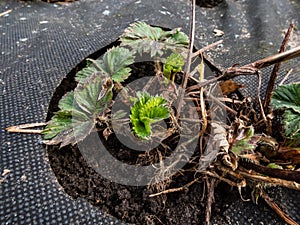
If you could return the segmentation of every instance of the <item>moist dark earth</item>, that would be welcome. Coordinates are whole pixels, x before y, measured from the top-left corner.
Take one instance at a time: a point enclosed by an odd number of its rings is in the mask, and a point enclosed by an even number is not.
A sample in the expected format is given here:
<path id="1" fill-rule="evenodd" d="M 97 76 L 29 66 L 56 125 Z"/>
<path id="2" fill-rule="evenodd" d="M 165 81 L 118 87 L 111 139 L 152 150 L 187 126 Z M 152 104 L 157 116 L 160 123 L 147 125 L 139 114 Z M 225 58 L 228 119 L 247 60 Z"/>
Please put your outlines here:
<path id="1" fill-rule="evenodd" d="M 204 220 L 205 210 L 205 197 L 203 200 L 203 192 L 204 182 L 197 183 L 182 191 L 172 193 L 162 196 L 149 198 L 149 194 L 151 194 L 150 190 L 145 187 L 138 187 L 121 185 L 110 181 L 104 178 L 88 165 L 76 146 L 72 147 L 68 146 L 60 149 L 57 146 L 53 147 L 48 147 L 48 155 L 51 166 L 56 176 L 58 181 L 68 195 L 74 198 L 82 197 L 94 205 L 123 221 L 136 224 L 202 224 Z M 230 189 L 228 186 L 223 184 L 217 188 L 216 195 L 217 202 L 213 206 L 213 216 L 222 210 L 225 210 L 225 203 L 230 204 L 232 195 L 237 195 L 236 191 L 232 191 L 229 196 Z M 170 186 L 179 187 L 184 185 L 187 181 L 181 178 Z"/>

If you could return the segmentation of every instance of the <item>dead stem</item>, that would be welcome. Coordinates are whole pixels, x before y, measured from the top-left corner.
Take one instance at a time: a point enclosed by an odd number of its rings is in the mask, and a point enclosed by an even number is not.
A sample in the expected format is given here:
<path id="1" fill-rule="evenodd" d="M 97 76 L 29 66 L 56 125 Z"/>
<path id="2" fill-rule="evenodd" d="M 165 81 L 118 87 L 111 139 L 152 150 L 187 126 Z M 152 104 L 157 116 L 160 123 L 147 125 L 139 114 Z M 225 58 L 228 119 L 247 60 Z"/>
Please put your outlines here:
<path id="1" fill-rule="evenodd" d="M 269 105 L 270 105 L 272 94 L 274 89 L 275 83 L 277 79 L 279 70 L 281 65 L 281 62 L 278 62 L 274 65 L 266 90 L 263 107 L 267 110 L 267 113 L 270 113 Z M 288 29 L 281 46 L 279 52 L 280 53 L 285 52 L 287 44 L 292 34 L 294 28 L 294 24 L 292 23 L 291 23 Z"/>
<path id="2" fill-rule="evenodd" d="M 262 59 L 249 64 L 245 65 L 241 67 L 230 67 L 225 70 L 221 76 L 217 77 L 215 77 L 211 79 L 189 87 L 188 89 L 187 87 L 187 92 L 191 92 L 191 91 L 199 89 L 199 88 L 209 84 L 214 83 L 220 80 L 226 80 L 239 76 L 243 75 L 247 76 L 251 75 L 255 75 L 259 69 L 272 65 L 278 62 L 283 62 L 300 56 L 300 46 L 298 46 L 282 53 L 279 53 Z"/>
<path id="3" fill-rule="evenodd" d="M 239 170 L 236 171 L 236 172 L 249 179 L 258 182 L 263 182 L 272 185 L 276 186 L 280 186 L 300 191 L 300 184 L 293 181 L 287 181 L 282 179 L 265 176 L 254 174 L 248 171 L 246 172 Z"/>
<path id="4" fill-rule="evenodd" d="M 210 225 L 211 211 L 212 205 L 214 201 L 214 193 L 216 182 L 217 181 L 216 178 L 207 178 L 206 180 L 207 192 L 208 190 L 207 196 L 207 200 L 205 216 L 205 223 L 206 225 Z"/>
<path id="5" fill-rule="evenodd" d="M 258 173 L 254 173 L 253 171 L 240 168 L 234 171 L 225 166 L 224 166 L 220 164 L 215 165 L 217 169 L 238 179 L 243 180 L 241 179 L 246 179 L 246 181 L 251 181 L 257 184 L 262 183 L 270 184 L 271 185 L 276 186 L 280 186 L 300 191 L 300 184 L 294 181 L 289 181 L 281 179 L 260 175 Z"/>
<path id="6" fill-rule="evenodd" d="M 290 75 L 292 73 L 293 69 L 289 69 L 286 74 L 283 78 L 279 84 L 279 86 L 284 84 L 284 83 Z"/>
<path id="7" fill-rule="evenodd" d="M 178 188 L 174 188 L 166 190 L 153 194 L 149 195 L 149 197 L 155 197 L 160 195 L 165 194 L 176 192 L 181 191 L 187 188 L 193 184 L 198 181 L 198 178 L 195 179 L 187 184 L 183 186 Z"/>
<path id="8" fill-rule="evenodd" d="M 263 119 L 264 122 L 267 123 L 267 120 L 264 110 L 261 100 L 260 96 L 261 84 L 261 72 L 259 71 L 257 71 L 258 82 L 257 93 L 257 99 L 260 109 L 261 115 Z"/>
<path id="9" fill-rule="evenodd" d="M 190 72 L 191 63 L 192 59 L 192 54 L 194 45 L 195 27 L 195 10 L 196 0 L 192 0 L 191 20 L 190 31 L 189 39 L 190 41 L 189 46 L 189 50 L 187 58 L 187 61 L 185 65 L 183 77 L 182 88 L 183 90 L 181 94 L 180 92 L 179 99 L 179 100 L 177 108 L 177 113 L 178 111 L 176 118 L 178 120 L 180 115 L 181 109 L 183 105 L 183 100 L 187 84 Z"/>
<path id="10" fill-rule="evenodd" d="M 240 165 L 246 169 L 255 171 L 257 173 L 262 174 L 275 178 L 277 178 L 289 181 L 296 182 L 300 184 L 300 171 L 294 170 L 288 170 L 271 168 L 262 165 L 256 164 L 246 159 L 242 158 L 240 158 L 238 162 L 239 164 Z"/>
<path id="11" fill-rule="evenodd" d="M 251 67 L 259 69 L 264 68 L 279 62 L 283 62 L 300 56 L 300 46 L 296 47 L 284 52 L 276 54 L 254 62 L 250 64 L 245 65 L 247 66 L 251 66 Z"/>
<path id="12" fill-rule="evenodd" d="M 208 44 L 210 45 L 204 47 L 192 54 L 192 58 L 193 58 L 203 53 L 204 52 L 209 50 L 222 43 L 223 41 L 224 40 L 220 40 L 211 44 Z"/>
<path id="13" fill-rule="evenodd" d="M 184 121 L 196 123 L 202 123 L 203 121 L 198 119 L 186 118 L 182 118 L 181 121 Z"/>
<path id="14" fill-rule="evenodd" d="M 221 107 L 226 109 L 226 110 L 234 115 L 235 115 L 239 114 L 233 109 L 229 107 L 225 104 L 221 101 L 223 101 L 222 99 L 220 100 L 212 95 L 209 94 L 205 92 L 205 94 L 208 94 L 206 95 L 214 101 L 214 103 L 215 103 Z M 233 102 L 231 103 L 236 103 L 234 102 Z M 232 98 L 231 100 L 233 101 Z"/>
<path id="15" fill-rule="evenodd" d="M 291 225 L 300 225 L 296 222 L 280 208 L 278 205 L 265 191 L 261 190 L 260 191 L 260 195 L 271 208 L 287 223 Z"/>
<path id="16" fill-rule="evenodd" d="M 203 122 L 200 133 L 200 137 L 201 136 L 205 133 L 208 123 L 207 118 L 206 108 L 205 106 L 204 95 L 204 91 L 202 87 L 200 90 L 200 100 L 201 114 Z"/>
<path id="17" fill-rule="evenodd" d="M 29 124 L 25 124 L 13 126 L 6 128 L 6 131 L 13 133 L 20 133 L 37 134 L 41 134 L 43 130 L 29 129 L 27 128 L 34 128 L 44 126 L 48 124 L 46 123 L 33 123 Z"/>
<path id="18" fill-rule="evenodd" d="M 11 11 L 12 13 L 12 9 L 10 9 L 4 12 L 0 13 L 0 17 L 1 17 L 5 15 L 10 13 Z"/>
<path id="19" fill-rule="evenodd" d="M 196 0 L 192 0 L 191 20 L 189 39 L 190 41 L 189 46 L 189 50 L 186 64 L 185 65 L 184 72 L 184 76 L 182 86 L 183 90 L 185 90 L 187 85 L 188 77 L 189 77 L 191 64 L 193 51 L 194 44 L 195 28 L 195 10 Z"/>
<path id="20" fill-rule="evenodd" d="M 204 96 L 204 89 L 202 88 L 200 88 L 200 106 L 202 119 L 203 121 L 199 135 L 200 136 L 199 151 L 200 156 L 202 156 L 203 152 L 203 136 L 207 128 L 208 124 L 207 118 L 207 114 L 205 105 Z"/>
<path id="21" fill-rule="evenodd" d="M 238 187 L 240 185 L 242 184 L 236 183 L 232 181 L 231 180 L 219 175 L 215 172 L 211 171 L 203 171 L 202 173 L 211 177 L 217 178 L 218 179 L 228 184 L 233 187 Z"/>
<path id="22" fill-rule="evenodd" d="M 235 104 L 243 104 L 244 102 L 240 100 L 236 99 L 234 99 L 226 97 L 219 97 L 218 100 L 222 102 L 227 102 Z"/>

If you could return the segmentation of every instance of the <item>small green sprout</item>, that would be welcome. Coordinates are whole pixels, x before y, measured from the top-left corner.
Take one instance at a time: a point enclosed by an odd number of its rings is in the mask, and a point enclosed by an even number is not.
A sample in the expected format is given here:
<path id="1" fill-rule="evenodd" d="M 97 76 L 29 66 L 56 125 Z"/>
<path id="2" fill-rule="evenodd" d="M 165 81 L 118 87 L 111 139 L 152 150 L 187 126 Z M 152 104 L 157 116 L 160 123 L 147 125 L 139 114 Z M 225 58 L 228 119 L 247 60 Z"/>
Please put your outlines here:
<path id="1" fill-rule="evenodd" d="M 253 150 L 255 147 L 256 146 L 251 143 L 251 138 L 253 137 L 254 133 L 254 129 L 253 127 L 249 127 L 247 131 L 247 129 L 239 135 L 240 136 L 236 138 L 236 142 L 232 145 L 231 151 L 237 155 L 239 155 L 245 150 Z"/>
<path id="2" fill-rule="evenodd" d="M 169 111 L 166 105 L 167 101 L 163 97 L 159 96 L 152 96 L 145 92 L 138 92 L 138 99 L 133 106 L 131 110 L 130 120 L 132 124 L 132 128 L 136 136 L 142 139 L 145 139 L 151 135 L 151 124 L 158 122 L 169 117 Z"/>
<path id="3" fill-rule="evenodd" d="M 183 56 L 180 54 L 176 53 L 172 53 L 171 55 L 166 58 L 166 61 L 163 68 L 163 73 L 166 78 L 173 81 L 174 82 L 175 77 L 178 72 L 182 71 L 182 66 L 183 66 L 185 62 Z"/>

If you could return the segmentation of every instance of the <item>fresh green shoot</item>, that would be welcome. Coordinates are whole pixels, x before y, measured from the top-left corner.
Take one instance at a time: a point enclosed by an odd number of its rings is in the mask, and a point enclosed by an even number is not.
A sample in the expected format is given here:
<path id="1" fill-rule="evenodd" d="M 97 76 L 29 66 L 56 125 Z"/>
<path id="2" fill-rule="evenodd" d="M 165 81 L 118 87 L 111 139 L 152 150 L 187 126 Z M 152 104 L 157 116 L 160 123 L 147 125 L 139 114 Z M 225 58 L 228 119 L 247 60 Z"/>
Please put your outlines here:
<path id="1" fill-rule="evenodd" d="M 159 96 L 152 96 L 145 92 L 138 92 L 138 98 L 131 109 L 130 119 L 132 126 L 132 128 L 136 136 L 142 139 L 148 138 L 151 134 L 151 124 L 161 121 L 169 117 L 169 111 L 167 105 L 166 107 L 167 101 L 163 97 Z"/>
<path id="2" fill-rule="evenodd" d="M 166 59 L 166 61 L 163 68 L 163 73 L 165 77 L 169 80 L 172 80 L 173 83 L 175 79 L 177 73 L 182 71 L 182 66 L 183 66 L 185 62 L 183 57 L 181 54 L 175 53 L 171 53 Z"/>
<path id="3" fill-rule="evenodd" d="M 239 155 L 244 151 L 251 150 L 255 149 L 255 145 L 252 143 L 251 142 L 251 138 L 253 137 L 254 133 L 254 129 L 253 127 L 249 127 L 241 132 L 236 139 L 236 141 L 232 146 L 231 151 L 237 155 Z"/>
<path id="4" fill-rule="evenodd" d="M 270 163 L 266 166 L 269 168 L 276 169 L 283 169 L 283 167 L 275 163 Z"/>

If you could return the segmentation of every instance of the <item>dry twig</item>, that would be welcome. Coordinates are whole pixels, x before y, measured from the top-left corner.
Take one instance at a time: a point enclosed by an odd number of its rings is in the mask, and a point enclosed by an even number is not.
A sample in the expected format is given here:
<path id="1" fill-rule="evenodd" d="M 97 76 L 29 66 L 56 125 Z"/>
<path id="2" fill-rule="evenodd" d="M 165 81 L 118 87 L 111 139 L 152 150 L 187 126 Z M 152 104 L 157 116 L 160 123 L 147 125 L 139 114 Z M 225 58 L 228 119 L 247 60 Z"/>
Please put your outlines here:
<path id="1" fill-rule="evenodd" d="M 285 180 L 291 181 L 300 184 L 300 171 L 292 170 L 288 170 L 271 168 L 261 165 L 253 163 L 248 160 L 246 160 L 242 158 L 240 158 L 239 161 L 239 165 L 240 165 L 247 169 L 252 170 L 258 173 L 262 174 L 267 175 L 274 178 L 279 178 Z"/>
<path id="2" fill-rule="evenodd" d="M 262 117 L 264 122 L 267 123 L 267 120 L 264 110 L 261 100 L 260 96 L 261 82 L 261 75 L 260 71 L 257 71 L 258 82 L 257 93 L 257 99 L 260 109 Z"/>
<path id="3" fill-rule="evenodd" d="M 190 72 L 191 63 L 194 44 L 195 28 L 195 8 L 196 2 L 197 1 L 193 0 L 192 1 L 191 20 L 189 40 L 190 40 L 189 46 L 189 50 L 187 58 L 187 61 L 185 65 L 183 77 L 182 87 L 183 93 L 180 93 L 178 105 L 177 110 L 178 112 L 176 118 L 178 121 L 183 103 L 183 100 Z"/>
<path id="4" fill-rule="evenodd" d="M 267 111 L 267 113 L 270 113 L 269 106 L 274 88 L 275 84 L 281 64 L 281 62 L 277 62 L 274 66 L 273 70 L 270 77 L 266 91 L 265 97 L 264 100 L 264 107 Z M 294 28 L 294 24 L 292 23 L 291 23 L 288 29 L 281 46 L 279 52 L 280 53 L 284 52 L 286 49 L 286 47 L 291 35 Z"/>
<path id="5" fill-rule="evenodd" d="M 222 75 L 200 83 L 189 87 L 186 92 L 190 92 L 199 89 L 199 88 L 209 84 L 214 83 L 220 80 L 227 80 L 238 76 L 245 75 L 245 76 L 254 75 L 261 69 L 269 66 L 279 62 L 283 62 L 300 56 L 300 46 L 298 46 L 282 53 L 279 53 L 262 59 L 249 64 L 245 65 L 241 67 L 230 67 L 225 70 Z"/>
<path id="6" fill-rule="evenodd" d="M 289 69 L 286 74 L 283 78 L 279 84 L 279 86 L 284 84 L 284 83 L 288 78 L 292 72 L 293 70 L 294 69 Z"/>
<path id="7" fill-rule="evenodd" d="M 271 208 L 287 223 L 291 225 L 300 225 L 296 222 L 280 208 L 276 202 L 274 202 L 274 201 L 267 193 L 262 190 L 260 190 L 260 195 Z"/>
<path id="8" fill-rule="evenodd" d="M 164 191 L 149 195 L 149 197 L 155 197 L 160 195 L 165 194 L 176 192 L 181 191 L 187 188 L 193 184 L 198 181 L 198 178 L 195 179 L 187 184 L 183 186 L 178 188 L 174 188 L 166 190 L 164 190 Z"/>
<path id="9" fill-rule="evenodd" d="M 210 225 L 211 212 L 211 208 L 214 201 L 214 192 L 215 188 L 216 180 L 215 178 L 211 178 L 206 180 L 207 188 L 208 191 L 207 198 L 206 212 L 205 217 L 205 224 Z"/>
<path id="10" fill-rule="evenodd" d="M 211 44 L 208 44 L 210 45 L 204 47 L 192 54 L 192 58 L 193 58 L 205 52 L 206 51 L 211 50 L 209 49 L 213 48 L 218 45 L 222 43 L 223 41 L 224 40 L 220 40 Z"/>
<path id="11" fill-rule="evenodd" d="M 9 10 L 8 10 L 4 12 L 0 13 L 0 17 L 4 16 L 5 15 L 10 13 L 11 11 L 12 13 L 12 9 L 11 9 Z"/>
<path id="12" fill-rule="evenodd" d="M 227 167 L 220 164 L 215 164 L 216 168 L 226 174 L 228 174 L 233 177 L 240 180 L 246 179 L 246 181 L 251 181 L 253 184 L 253 182 L 257 184 L 262 183 L 269 184 L 275 186 L 279 186 L 300 191 L 300 184 L 294 181 L 289 181 L 281 179 L 271 177 L 263 175 L 261 175 L 250 170 L 247 170 L 240 168 L 234 171 Z M 246 183 L 249 185 L 249 182 Z"/>
<path id="13" fill-rule="evenodd" d="M 25 124 L 13 126 L 6 128 L 6 131 L 13 133 L 22 133 L 37 134 L 41 134 L 43 130 L 29 129 L 27 128 L 32 128 L 39 127 L 47 125 L 47 123 L 34 123 L 30 124 Z"/>

